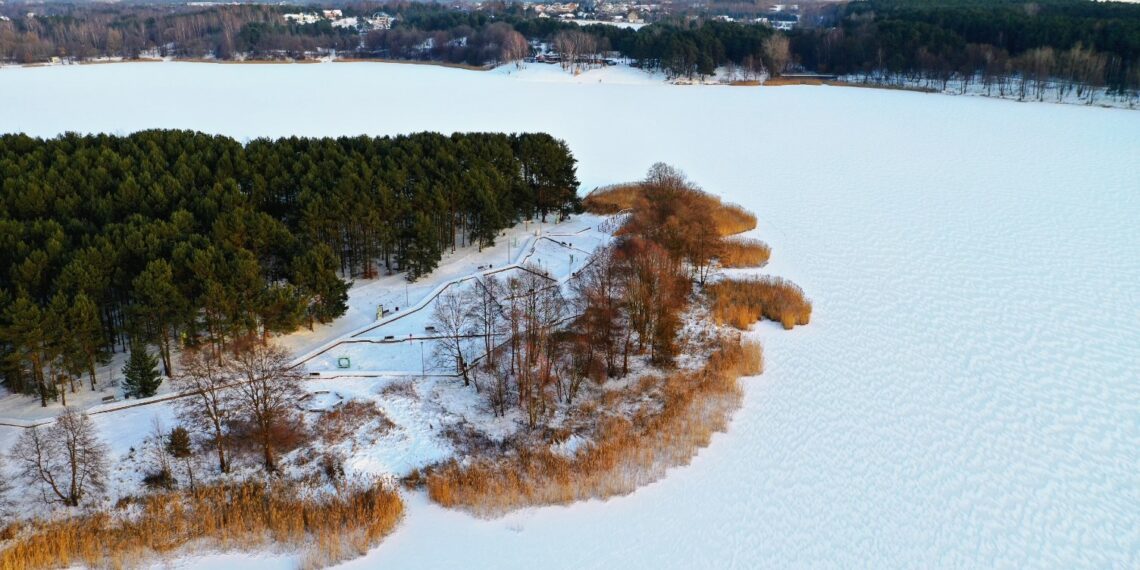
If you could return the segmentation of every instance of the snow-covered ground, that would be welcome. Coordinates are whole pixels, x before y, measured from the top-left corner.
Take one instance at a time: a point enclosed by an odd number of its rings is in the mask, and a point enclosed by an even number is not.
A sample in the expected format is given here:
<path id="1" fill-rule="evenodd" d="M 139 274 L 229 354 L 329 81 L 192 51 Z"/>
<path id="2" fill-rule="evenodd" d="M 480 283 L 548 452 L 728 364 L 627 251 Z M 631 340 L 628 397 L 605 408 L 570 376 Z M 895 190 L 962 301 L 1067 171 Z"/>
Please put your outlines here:
<path id="1" fill-rule="evenodd" d="M 1140 567 L 1140 194 L 1140 114 L 1128 111 L 838 87 L 712 88 L 579 80 L 519 81 L 517 74 L 384 64 L 230 66 L 152 63 L 0 70 L 0 129 L 49 136 L 66 130 L 124 132 L 153 127 L 190 128 L 238 137 L 401 133 L 422 130 L 547 131 L 569 142 L 585 187 L 639 178 L 654 160 L 676 164 L 708 189 L 757 212 L 761 225 L 753 234 L 774 247 L 767 271 L 795 279 L 814 299 L 813 323 L 789 332 L 761 325 L 768 371 L 746 383 L 745 403 L 730 427 L 688 466 L 625 498 L 525 511 L 487 522 L 439 508 L 411 494 L 407 520 L 391 538 L 347 568 L 559 568 L 952 567 Z M 296 559 L 266 554 L 181 559 L 182 568 L 293 567 Z M 391 456 L 420 443 L 392 441 Z M 14 430 L 0 427 L 0 446 L 8 446 Z M 344 390 L 381 390 L 364 380 Z M 407 457 L 439 449 L 430 440 Z"/>

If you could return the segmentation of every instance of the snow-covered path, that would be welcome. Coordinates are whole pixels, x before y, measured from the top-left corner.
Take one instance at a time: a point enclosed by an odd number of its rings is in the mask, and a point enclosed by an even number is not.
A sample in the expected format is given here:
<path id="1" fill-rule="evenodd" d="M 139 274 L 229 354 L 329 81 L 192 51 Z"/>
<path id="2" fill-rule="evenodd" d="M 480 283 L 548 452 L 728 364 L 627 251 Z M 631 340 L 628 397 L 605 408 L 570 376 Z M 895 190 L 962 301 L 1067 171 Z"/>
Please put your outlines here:
<path id="1" fill-rule="evenodd" d="M 761 326 L 768 366 L 765 376 L 748 381 L 745 402 L 730 428 L 688 466 L 626 498 L 527 511 L 489 522 L 442 510 L 414 497 L 408 521 L 393 537 L 350 568 L 562 568 L 951 567 L 1140 567 L 1140 199 L 1140 113 L 862 89 L 815 87 L 745 88 L 664 86 L 610 75 L 582 76 L 571 82 L 416 66 L 354 64 L 290 66 L 144 64 L 0 70 L 0 130 L 50 135 L 66 130 L 124 132 L 147 127 L 193 128 L 237 137 L 484 130 L 544 130 L 567 140 L 580 162 L 580 176 L 587 187 L 639 177 L 657 159 L 678 165 L 706 188 L 757 212 L 762 222 L 755 234 L 774 246 L 770 271 L 797 280 L 816 301 L 812 325 L 789 332 Z M 185 566 L 249 568 L 245 556 L 183 560 Z M 292 562 L 263 556 L 257 565 Z"/>

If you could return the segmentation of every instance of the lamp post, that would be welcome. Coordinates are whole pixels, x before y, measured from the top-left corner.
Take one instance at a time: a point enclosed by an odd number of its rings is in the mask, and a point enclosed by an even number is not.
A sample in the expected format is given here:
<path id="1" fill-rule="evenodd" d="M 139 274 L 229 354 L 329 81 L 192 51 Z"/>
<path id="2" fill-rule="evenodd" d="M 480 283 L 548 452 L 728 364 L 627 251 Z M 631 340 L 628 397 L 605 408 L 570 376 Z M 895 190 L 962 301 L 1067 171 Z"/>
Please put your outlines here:
<path id="1" fill-rule="evenodd" d="M 424 356 L 424 342 L 421 338 L 421 380 L 426 379 L 426 368 Z"/>

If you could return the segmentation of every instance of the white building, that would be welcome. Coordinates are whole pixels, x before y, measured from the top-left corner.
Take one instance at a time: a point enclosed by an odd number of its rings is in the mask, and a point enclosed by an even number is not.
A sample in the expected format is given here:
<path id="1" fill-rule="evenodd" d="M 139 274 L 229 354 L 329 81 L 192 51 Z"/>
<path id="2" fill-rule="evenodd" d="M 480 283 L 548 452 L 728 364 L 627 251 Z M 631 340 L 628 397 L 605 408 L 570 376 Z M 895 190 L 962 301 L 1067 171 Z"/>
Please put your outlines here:
<path id="1" fill-rule="evenodd" d="M 321 17 L 314 13 L 289 13 L 282 16 L 288 21 L 292 21 L 298 24 L 312 24 L 321 20 Z"/>
<path id="2" fill-rule="evenodd" d="M 386 30 L 391 28 L 395 20 L 395 18 L 384 12 L 375 13 L 371 18 L 367 18 L 366 21 L 371 25 L 373 29 L 379 29 Z"/>

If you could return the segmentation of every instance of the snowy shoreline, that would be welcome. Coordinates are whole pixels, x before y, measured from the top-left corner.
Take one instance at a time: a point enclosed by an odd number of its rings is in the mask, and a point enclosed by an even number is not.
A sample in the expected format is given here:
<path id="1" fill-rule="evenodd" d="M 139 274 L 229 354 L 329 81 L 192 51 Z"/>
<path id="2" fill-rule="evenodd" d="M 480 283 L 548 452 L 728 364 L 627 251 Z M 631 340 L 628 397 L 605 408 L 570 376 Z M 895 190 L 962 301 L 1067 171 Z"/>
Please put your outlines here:
<path id="1" fill-rule="evenodd" d="M 745 405 L 691 464 L 626 497 L 517 512 L 489 522 L 433 505 L 422 494 L 408 494 L 408 519 L 381 546 L 343 568 L 530 568 L 538 559 L 563 568 L 604 567 L 1135 567 L 1140 565 L 1140 496 L 1137 492 L 1140 402 L 1140 327 L 1132 309 L 1140 295 L 1140 171 L 1140 114 L 1074 105 L 1017 105 L 971 97 L 937 97 L 880 89 L 678 89 L 640 78 L 505 82 L 492 73 L 461 73 L 425 66 L 257 66 L 123 65 L 0 71 L 0 131 L 50 137 L 63 132 L 128 132 L 151 128 L 187 128 L 239 138 L 472 131 L 545 131 L 565 140 L 577 157 L 583 188 L 637 178 L 656 160 L 675 164 L 711 191 L 756 212 L 760 227 L 749 234 L 773 245 L 768 272 L 790 277 L 813 296 L 813 325 L 788 333 L 766 323 L 749 335 L 765 342 L 765 376 L 745 381 Z M 177 568 L 295 568 L 296 557 L 281 553 L 191 555 L 169 564 Z M 360 469 L 381 469 L 438 452 L 433 440 L 407 439 L 379 449 Z M 112 421 L 96 420 L 107 440 L 134 441 L 153 413 L 140 407 Z M 327 389 L 367 395 L 384 388 L 373 381 L 321 380 Z M 420 410 L 406 400 L 391 412 L 428 425 Z M 15 430 L 0 427 L 0 449 L 9 449 Z"/>
<path id="2" fill-rule="evenodd" d="M 492 67 L 479 67 L 435 61 L 372 59 L 346 59 L 330 57 L 300 60 L 236 60 L 183 59 L 169 58 L 129 60 L 118 58 L 73 62 L 0 65 L 0 71 L 7 69 L 32 69 L 140 63 L 205 64 L 213 65 L 268 66 L 308 65 L 330 63 L 424 66 L 453 70 L 483 72 L 525 81 L 584 83 L 658 84 L 679 86 L 732 87 L 848 87 L 952 96 L 963 96 L 1023 103 L 1041 103 L 1130 110 L 1140 110 L 1140 100 L 1134 97 L 1107 96 L 1102 87 L 1095 99 L 1084 99 L 1075 96 L 1057 97 L 1051 87 L 1046 96 L 1026 98 L 1014 95 L 1013 87 L 1008 95 L 991 93 L 976 83 L 972 86 L 966 85 L 960 80 L 951 81 L 945 89 L 932 88 L 928 82 L 915 81 L 901 83 L 858 76 L 845 76 L 823 82 L 812 80 L 812 76 L 790 76 L 768 85 L 764 78 L 754 79 L 720 67 L 714 75 L 703 78 L 668 78 L 660 72 L 637 69 L 627 64 L 588 69 L 573 73 L 555 64 L 527 63 L 520 67 L 513 63 Z"/>

